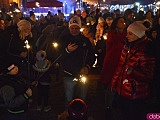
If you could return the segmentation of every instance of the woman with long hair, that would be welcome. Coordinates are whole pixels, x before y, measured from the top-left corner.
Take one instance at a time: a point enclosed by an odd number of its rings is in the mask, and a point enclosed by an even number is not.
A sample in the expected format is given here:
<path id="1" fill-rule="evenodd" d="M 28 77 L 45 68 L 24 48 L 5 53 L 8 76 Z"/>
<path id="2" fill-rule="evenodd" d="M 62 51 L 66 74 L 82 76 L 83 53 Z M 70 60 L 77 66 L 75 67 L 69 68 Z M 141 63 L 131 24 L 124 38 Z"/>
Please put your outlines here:
<path id="1" fill-rule="evenodd" d="M 123 17 L 119 17 L 115 19 L 112 24 L 109 32 L 108 33 L 106 44 L 106 54 L 104 60 L 102 69 L 100 78 L 100 82 L 101 82 L 105 85 L 107 90 L 106 91 L 105 95 L 106 109 L 106 116 L 108 117 L 110 116 L 110 112 L 112 107 L 112 101 L 114 96 L 114 92 L 110 91 L 110 83 L 113 77 L 115 71 L 117 67 L 120 57 L 122 49 L 126 41 L 125 42 L 126 37 L 126 33 L 125 26 L 126 28 L 125 19 Z"/>

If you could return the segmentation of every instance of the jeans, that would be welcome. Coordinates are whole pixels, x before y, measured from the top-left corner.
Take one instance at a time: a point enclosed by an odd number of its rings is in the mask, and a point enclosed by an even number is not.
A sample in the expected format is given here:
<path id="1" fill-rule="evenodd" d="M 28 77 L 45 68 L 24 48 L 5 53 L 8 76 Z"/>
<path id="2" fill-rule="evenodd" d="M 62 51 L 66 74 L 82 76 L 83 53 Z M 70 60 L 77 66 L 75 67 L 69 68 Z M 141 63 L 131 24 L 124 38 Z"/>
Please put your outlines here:
<path id="1" fill-rule="evenodd" d="M 85 84 L 81 82 L 73 81 L 74 77 L 63 77 L 64 84 L 65 94 L 65 107 L 66 111 L 69 103 L 70 102 L 74 99 L 77 98 L 81 98 L 79 99 L 85 100 L 87 93 L 88 88 L 88 84 L 86 82 Z"/>

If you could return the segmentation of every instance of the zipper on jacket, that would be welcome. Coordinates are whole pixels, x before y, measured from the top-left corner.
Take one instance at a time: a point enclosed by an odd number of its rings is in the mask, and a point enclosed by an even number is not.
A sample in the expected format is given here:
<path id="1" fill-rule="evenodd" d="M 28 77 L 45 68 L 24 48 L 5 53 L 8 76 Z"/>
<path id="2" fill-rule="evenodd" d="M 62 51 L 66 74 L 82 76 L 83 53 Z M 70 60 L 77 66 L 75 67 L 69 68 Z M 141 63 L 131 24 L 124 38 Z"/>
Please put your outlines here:
<path id="1" fill-rule="evenodd" d="M 120 82 L 120 96 L 122 92 L 122 91 L 123 77 L 124 74 L 123 74 L 125 70 L 125 66 L 128 60 L 129 59 L 127 59 L 131 49 L 130 44 L 128 47 L 127 55 L 126 53 L 124 64 L 122 66 L 121 81 Z"/>

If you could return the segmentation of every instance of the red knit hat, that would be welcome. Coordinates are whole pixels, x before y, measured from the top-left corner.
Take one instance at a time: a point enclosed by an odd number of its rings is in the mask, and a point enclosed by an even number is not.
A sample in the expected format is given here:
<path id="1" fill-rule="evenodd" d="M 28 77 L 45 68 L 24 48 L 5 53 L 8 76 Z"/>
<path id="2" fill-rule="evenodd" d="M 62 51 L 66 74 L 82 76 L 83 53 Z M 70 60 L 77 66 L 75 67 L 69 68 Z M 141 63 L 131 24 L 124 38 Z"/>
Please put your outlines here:
<path id="1" fill-rule="evenodd" d="M 87 116 L 87 107 L 85 102 L 81 99 L 77 99 L 79 98 L 72 100 L 69 104 L 68 109 L 69 117 L 76 120 L 85 120 Z"/>

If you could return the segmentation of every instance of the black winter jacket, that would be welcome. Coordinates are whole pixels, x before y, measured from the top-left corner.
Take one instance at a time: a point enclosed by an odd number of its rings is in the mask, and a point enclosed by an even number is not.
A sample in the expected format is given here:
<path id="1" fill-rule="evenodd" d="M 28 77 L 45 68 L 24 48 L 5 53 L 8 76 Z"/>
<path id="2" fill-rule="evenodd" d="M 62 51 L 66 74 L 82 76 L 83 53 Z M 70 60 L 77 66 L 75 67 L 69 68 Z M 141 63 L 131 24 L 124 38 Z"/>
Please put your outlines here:
<path id="1" fill-rule="evenodd" d="M 69 35 L 65 35 L 59 42 L 60 42 L 60 47 L 62 58 L 61 56 L 61 61 L 60 61 L 64 70 L 72 74 L 72 76 L 77 76 L 79 73 L 82 67 L 83 68 L 85 66 L 90 66 L 91 68 L 94 63 L 95 59 L 95 54 L 92 46 L 88 38 L 87 38 L 80 34 L 76 36 L 74 36 L 70 34 L 67 34 Z M 74 51 L 70 53 L 67 52 L 66 49 L 69 43 L 76 43 L 78 46 L 78 48 Z M 68 76 L 70 74 L 64 74 Z"/>
<path id="2" fill-rule="evenodd" d="M 3 99 L 4 105 L 3 103 L 3 107 L 6 107 L 9 111 L 16 112 L 20 112 L 18 111 L 25 112 L 28 108 L 28 98 L 29 98 L 27 94 L 24 92 L 26 91 L 28 87 L 27 83 L 21 76 L 17 75 L 16 76 L 10 75 L 4 75 L 0 77 L 0 98 Z"/>

